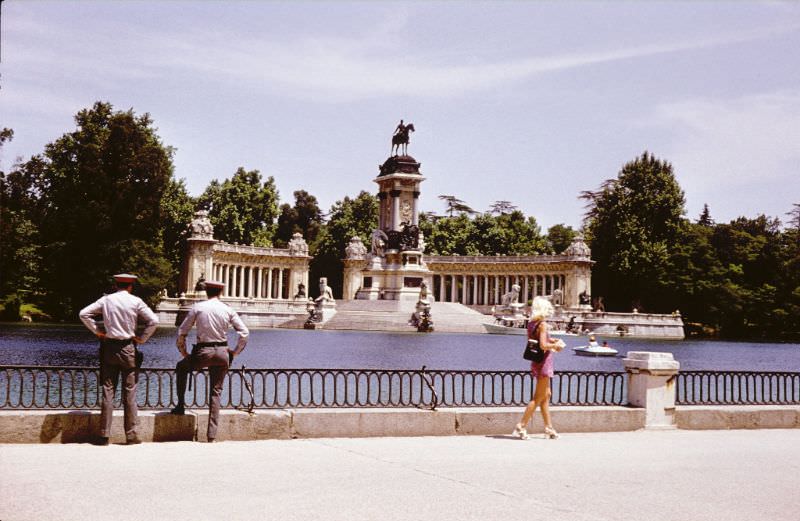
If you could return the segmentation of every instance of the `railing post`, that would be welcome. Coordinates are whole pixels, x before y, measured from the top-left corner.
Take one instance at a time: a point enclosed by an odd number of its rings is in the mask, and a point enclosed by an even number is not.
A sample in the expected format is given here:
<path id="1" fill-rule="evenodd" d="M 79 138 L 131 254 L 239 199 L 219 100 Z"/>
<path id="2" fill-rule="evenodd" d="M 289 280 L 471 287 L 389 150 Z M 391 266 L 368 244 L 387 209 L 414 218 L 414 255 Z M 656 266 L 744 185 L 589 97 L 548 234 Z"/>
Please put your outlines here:
<path id="1" fill-rule="evenodd" d="M 628 374 L 628 400 L 630 405 L 645 408 L 646 412 L 645 428 L 652 429 L 665 429 L 674 428 L 675 392 L 675 378 L 680 366 L 671 353 L 649 352 L 634 352 L 627 352 L 627 356 L 623 361 L 624 367 Z"/>

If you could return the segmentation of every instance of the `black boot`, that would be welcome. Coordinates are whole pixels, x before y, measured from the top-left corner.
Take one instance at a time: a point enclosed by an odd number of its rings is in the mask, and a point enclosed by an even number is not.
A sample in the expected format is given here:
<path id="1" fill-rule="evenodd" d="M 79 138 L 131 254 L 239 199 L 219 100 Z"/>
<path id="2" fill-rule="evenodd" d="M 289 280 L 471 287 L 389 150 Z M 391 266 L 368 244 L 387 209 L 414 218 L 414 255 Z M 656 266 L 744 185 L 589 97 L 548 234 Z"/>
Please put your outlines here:
<path id="1" fill-rule="evenodd" d="M 176 406 L 176 407 L 171 410 L 171 414 L 178 415 L 184 415 L 185 413 L 185 408 L 184 404 L 180 403 Z"/>

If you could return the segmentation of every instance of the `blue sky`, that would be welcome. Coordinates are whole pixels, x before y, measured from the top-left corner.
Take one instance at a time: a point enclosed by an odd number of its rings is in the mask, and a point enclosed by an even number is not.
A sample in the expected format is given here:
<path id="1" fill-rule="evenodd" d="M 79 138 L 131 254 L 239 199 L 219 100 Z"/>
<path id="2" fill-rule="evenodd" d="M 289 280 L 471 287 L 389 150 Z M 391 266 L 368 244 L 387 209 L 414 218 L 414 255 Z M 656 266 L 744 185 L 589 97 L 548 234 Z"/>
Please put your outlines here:
<path id="1" fill-rule="evenodd" d="M 578 194 L 616 176 L 623 164 L 647 150 L 671 162 L 686 196 L 688 217 L 696 218 L 706 202 L 717 222 L 763 213 L 782 218 L 800 198 L 800 10 L 799 2 L 665 2 L 484 2 L 320 3 L 160 1 L 3 1 L 0 126 L 14 128 L 15 137 L 0 156 L 5 171 L 18 158 L 42 152 L 44 145 L 74 128 L 73 114 L 101 99 L 118 108 L 150 113 L 165 144 L 175 147 L 175 172 L 197 196 L 212 179 L 228 178 L 241 166 L 274 176 L 283 202 L 293 202 L 292 191 L 303 188 L 317 197 L 326 211 L 335 200 L 366 190 L 376 192 L 377 167 L 389 154 L 391 133 L 401 118 L 416 125 L 408 152 L 423 164 L 421 209 L 444 213 L 438 194 L 454 194 L 478 210 L 486 210 L 494 201 L 509 200 L 545 227 L 558 223 L 579 227 L 584 208 Z"/>

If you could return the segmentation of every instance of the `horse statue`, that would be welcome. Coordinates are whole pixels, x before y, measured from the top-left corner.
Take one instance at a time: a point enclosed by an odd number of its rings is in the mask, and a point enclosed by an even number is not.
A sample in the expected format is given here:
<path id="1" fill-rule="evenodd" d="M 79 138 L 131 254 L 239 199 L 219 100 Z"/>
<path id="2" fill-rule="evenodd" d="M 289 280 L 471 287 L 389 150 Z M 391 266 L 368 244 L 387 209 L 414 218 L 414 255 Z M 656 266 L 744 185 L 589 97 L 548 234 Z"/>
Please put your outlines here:
<path id="1" fill-rule="evenodd" d="M 402 149 L 402 155 L 407 155 L 407 148 L 409 141 L 409 133 L 415 131 L 413 123 L 405 125 L 401 122 L 392 138 L 392 155 L 399 155 Z"/>

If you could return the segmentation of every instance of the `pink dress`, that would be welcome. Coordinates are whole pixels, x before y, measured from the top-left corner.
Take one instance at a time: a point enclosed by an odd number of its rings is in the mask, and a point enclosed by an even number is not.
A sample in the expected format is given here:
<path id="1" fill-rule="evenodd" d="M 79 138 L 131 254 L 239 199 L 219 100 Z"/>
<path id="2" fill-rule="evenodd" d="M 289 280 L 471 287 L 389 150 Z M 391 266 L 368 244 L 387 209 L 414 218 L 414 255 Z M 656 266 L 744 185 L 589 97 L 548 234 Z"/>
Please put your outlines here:
<path id="1" fill-rule="evenodd" d="M 549 350 L 545 350 L 545 354 L 544 359 L 540 362 L 531 362 L 531 373 L 534 378 L 541 377 L 552 377 L 554 374 L 553 352 Z M 531 321 L 528 325 L 528 338 L 534 338 L 538 339 L 537 328 L 541 322 L 539 321 Z M 550 342 L 552 341 L 548 334 L 547 340 Z"/>

